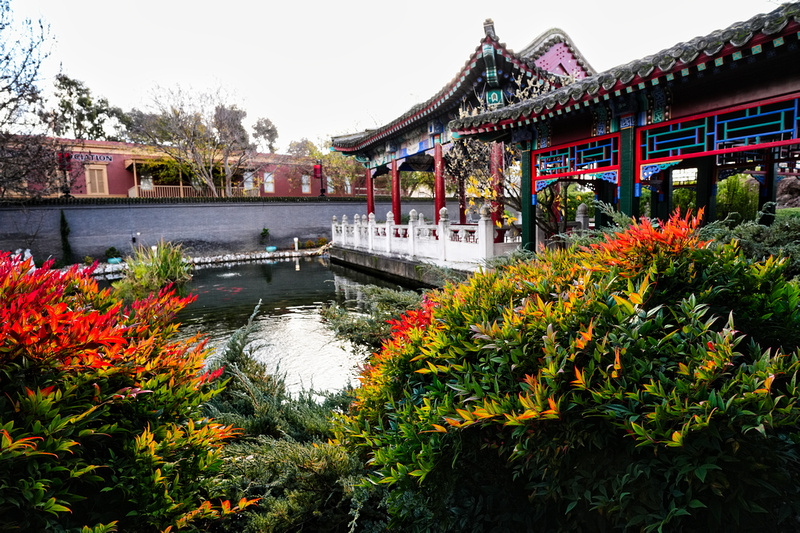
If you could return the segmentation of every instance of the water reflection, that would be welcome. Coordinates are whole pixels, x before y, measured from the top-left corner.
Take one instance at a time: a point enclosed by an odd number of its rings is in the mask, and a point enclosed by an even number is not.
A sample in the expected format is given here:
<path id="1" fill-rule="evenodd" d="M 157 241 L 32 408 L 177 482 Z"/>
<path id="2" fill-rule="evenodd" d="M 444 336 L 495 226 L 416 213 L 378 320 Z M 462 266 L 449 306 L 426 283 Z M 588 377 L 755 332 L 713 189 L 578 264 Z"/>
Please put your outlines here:
<path id="1" fill-rule="evenodd" d="M 337 340 L 321 321 L 319 307 L 328 302 L 364 301 L 360 289 L 365 283 L 395 288 L 399 286 L 342 267 L 331 266 L 325 258 L 318 257 L 267 263 L 252 263 L 195 270 L 188 290 L 197 295 L 197 301 L 179 314 L 182 335 L 190 336 L 200 331 L 209 337 L 209 346 L 220 348 L 234 331 L 245 324 L 258 301 L 262 301 L 250 349 L 272 369 L 279 368 L 286 376 L 287 388 L 295 392 L 304 387 L 319 390 L 339 390 L 354 380 L 360 359 L 353 355 L 348 343 Z"/>

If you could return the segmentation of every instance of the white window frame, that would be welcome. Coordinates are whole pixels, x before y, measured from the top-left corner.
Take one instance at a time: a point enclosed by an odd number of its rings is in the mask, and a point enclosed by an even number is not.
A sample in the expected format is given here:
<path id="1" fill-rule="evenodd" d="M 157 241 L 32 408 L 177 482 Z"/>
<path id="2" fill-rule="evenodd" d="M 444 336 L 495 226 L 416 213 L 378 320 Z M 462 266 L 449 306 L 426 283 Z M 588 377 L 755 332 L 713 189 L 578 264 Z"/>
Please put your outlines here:
<path id="1" fill-rule="evenodd" d="M 301 181 L 302 185 L 302 193 L 306 194 L 310 194 L 311 192 L 311 176 L 309 175 L 302 175 Z"/>
<path id="2" fill-rule="evenodd" d="M 274 173 L 270 172 L 264 172 L 264 193 L 275 193 L 275 186 Z"/>
<path id="3" fill-rule="evenodd" d="M 255 176 L 254 172 L 248 171 L 249 172 L 244 172 L 243 177 L 243 190 L 252 190 L 257 188 L 255 181 Z"/>

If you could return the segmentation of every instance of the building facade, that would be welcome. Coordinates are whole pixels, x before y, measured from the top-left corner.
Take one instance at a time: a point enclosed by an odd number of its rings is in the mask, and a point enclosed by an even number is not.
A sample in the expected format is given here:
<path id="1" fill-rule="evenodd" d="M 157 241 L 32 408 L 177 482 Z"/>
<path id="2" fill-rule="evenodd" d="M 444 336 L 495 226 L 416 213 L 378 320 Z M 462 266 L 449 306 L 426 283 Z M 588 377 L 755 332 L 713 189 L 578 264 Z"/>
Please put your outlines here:
<path id="1" fill-rule="evenodd" d="M 124 197 L 165 198 L 209 197 L 209 191 L 193 181 L 163 154 L 148 146 L 122 142 L 55 139 L 59 168 L 59 179 L 67 185 L 62 191 L 68 190 L 73 197 L 119 198 Z M 231 195 L 235 197 L 314 197 L 318 196 L 355 197 L 359 189 L 363 192 L 362 176 L 357 176 L 355 180 L 328 180 L 323 170 L 321 178 L 314 178 L 313 168 L 314 162 L 306 158 L 280 154 L 257 153 L 250 157 L 248 167 L 241 175 L 235 176 Z M 224 186 L 218 186 L 219 195 L 225 196 Z"/>

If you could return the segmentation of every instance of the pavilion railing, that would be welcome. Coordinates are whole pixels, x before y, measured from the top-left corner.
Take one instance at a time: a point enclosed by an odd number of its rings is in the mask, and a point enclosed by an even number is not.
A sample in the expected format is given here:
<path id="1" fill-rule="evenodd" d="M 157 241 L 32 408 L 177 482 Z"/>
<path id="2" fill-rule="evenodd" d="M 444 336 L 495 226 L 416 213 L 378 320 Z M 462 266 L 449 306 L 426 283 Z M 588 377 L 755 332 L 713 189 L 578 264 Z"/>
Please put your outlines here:
<path id="1" fill-rule="evenodd" d="M 513 228 L 502 231 L 494 226 L 490 216 L 491 208 L 486 205 L 481 211 L 481 217 L 477 224 L 450 224 L 446 207 L 440 210 L 439 224 L 429 223 L 413 209 L 410 213 L 408 224 L 396 224 L 392 212 L 387 213 L 386 222 L 376 222 L 374 214 L 363 216 L 355 215 L 353 223 L 349 223 L 347 215 L 343 216 L 340 223 L 335 216 L 332 223 L 332 241 L 335 246 L 412 260 L 454 263 L 469 263 L 477 266 L 494 257 L 515 249 L 521 240 L 520 232 Z"/>

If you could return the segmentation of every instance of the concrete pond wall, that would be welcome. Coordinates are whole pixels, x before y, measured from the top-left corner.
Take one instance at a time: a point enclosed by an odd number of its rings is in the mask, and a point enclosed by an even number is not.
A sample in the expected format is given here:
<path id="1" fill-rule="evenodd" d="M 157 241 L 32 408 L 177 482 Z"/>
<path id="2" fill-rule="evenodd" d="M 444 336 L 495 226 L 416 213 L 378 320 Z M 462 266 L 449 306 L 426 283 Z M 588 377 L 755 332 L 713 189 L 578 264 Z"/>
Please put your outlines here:
<path id="1" fill-rule="evenodd" d="M 182 244 L 191 255 L 261 251 L 267 244 L 283 248 L 293 247 L 294 238 L 298 238 L 301 248 L 307 240 L 317 241 L 320 237 L 331 241 L 331 217 L 366 215 L 366 203 L 344 202 L 329 199 L 316 202 L 173 203 L 88 205 L 78 204 L 0 207 L 0 250 L 30 249 L 36 260 L 61 257 L 60 215 L 62 210 L 70 229 L 68 238 L 75 260 L 86 257 L 103 258 L 107 249 L 113 246 L 123 254 L 129 254 L 136 245 L 152 246 L 163 240 Z M 434 199 L 416 199 L 402 201 L 402 211 L 405 215 L 414 209 L 431 221 L 434 216 Z M 384 219 L 391 208 L 391 201 L 376 201 L 377 219 Z M 270 238 L 266 244 L 259 242 L 262 228 L 269 228 Z M 448 210 L 457 210 L 457 202 L 448 202 Z"/>

